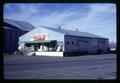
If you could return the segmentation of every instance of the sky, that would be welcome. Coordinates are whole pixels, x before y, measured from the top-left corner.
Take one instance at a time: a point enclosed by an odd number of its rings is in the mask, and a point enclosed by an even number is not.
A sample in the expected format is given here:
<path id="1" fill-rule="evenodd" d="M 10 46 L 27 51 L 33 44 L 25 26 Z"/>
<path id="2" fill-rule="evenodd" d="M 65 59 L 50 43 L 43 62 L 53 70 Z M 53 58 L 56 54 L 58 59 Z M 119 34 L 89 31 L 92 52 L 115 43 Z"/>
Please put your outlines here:
<path id="1" fill-rule="evenodd" d="M 8 4 L 4 4 L 4 8 L 3 12 L 4 18 L 6 18 L 16 20 L 25 21 L 30 23 L 36 27 L 36 28 L 42 25 L 42 26 L 46 26 L 56 28 L 58 28 L 60 25 L 62 29 L 66 29 L 73 30 L 79 29 L 79 31 L 87 32 L 101 36 L 109 39 L 110 42 L 116 42 L 116 5 L 111 3 L 90 3 L 84 4 L 86 3 L 6 3 Z"/>

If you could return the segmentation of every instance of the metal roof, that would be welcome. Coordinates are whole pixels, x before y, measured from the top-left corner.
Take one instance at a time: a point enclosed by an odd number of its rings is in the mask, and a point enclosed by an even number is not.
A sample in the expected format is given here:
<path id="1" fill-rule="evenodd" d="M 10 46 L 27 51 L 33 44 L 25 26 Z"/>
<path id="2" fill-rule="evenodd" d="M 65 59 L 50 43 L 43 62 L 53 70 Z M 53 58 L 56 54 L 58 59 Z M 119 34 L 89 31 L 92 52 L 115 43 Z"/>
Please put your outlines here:
<path id="1" fill-rule="evenodd" d="M 55 31 L 66 35 L 77 36 L 87 37 L 100 38 L 105 38 L 97 35 L 96 35 L 86 32 L 77 31 L 69 30 L 61 29 L 57 28 L 59 29 L 49 27 L 41 26 L 41 27 Z"/>
<path id="2" fill-rule="evenodd" d="M 26 31 L 30 31 L 34 29 L 35 27 L 31 24 L 27 22 L 19 21 L 8 19 L 5 18 L 4 21 L 5 22 L 14 26 L 22 30 Z"/>

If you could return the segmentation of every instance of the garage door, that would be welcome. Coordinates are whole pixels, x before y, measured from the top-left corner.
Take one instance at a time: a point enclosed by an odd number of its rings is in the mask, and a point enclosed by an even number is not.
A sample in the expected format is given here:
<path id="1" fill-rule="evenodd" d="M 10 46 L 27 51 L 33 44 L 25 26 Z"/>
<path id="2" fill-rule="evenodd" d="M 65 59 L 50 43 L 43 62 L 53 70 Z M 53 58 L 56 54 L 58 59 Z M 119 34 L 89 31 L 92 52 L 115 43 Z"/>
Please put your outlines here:
<path id="1" fill-rule="evenodd" d="M 88 42 L 83 41 L 79 41 L 79 50 L 82 51 L 88 51 Z"/>

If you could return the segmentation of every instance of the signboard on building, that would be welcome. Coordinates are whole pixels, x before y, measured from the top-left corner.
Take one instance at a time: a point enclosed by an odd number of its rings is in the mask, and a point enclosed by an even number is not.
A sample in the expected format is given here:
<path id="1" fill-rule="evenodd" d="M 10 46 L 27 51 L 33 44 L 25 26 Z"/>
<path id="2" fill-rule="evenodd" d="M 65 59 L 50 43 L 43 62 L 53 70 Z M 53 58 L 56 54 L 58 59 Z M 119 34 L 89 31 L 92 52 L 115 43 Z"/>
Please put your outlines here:
<path id="1" fill-rule="evenodd" d="M 43 41 L 47 38 L 47 34 L 32 34 L 32 41 Z"/>

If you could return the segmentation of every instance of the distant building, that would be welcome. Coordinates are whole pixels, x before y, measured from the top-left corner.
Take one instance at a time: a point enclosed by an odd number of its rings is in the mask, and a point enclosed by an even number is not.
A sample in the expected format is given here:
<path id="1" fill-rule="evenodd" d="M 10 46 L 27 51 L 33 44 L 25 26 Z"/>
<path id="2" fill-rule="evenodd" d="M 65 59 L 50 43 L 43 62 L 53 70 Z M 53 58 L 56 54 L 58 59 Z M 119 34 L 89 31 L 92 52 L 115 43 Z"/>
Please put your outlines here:
<path id="1" fill-rule="evenodd" d="M 52 48 L 56 48 L 58 44 L 58 49 L 52 51 L 55 52 L 59 52 L 57 51 L 63 52 L 63 55 L 60 56 L 64 56 L 69 55 L 67 56 L 74 54 L 72 55 L 83 54 L 91 54 L 106 53 L 109 47 L 109 44 L 108 39 L 100 36 L 95 35 L 90 33 L 77 31 L 67 30 L 59 28 L 53 28 L 41 26 L 41 27 L 33 29 L 33 30 L 19 37 L 20 42 L 19 40 L 19 45 L 24 45 L 22 44 L 26 45 L 25 44 L 29 46 L 31 46 L 31 45 L 35 47 L 36 48 L 35 51 L 37 55 L 37 52 L 39 56 L 39 53 L 43 54 L 40 49 L 41 49 L 42 44 L 43 45 L 49 48 L 51 47 Z"/>
<path id="2" fill-rule="evenodd" d="M 35 28 L 34 26 L 29 23 L 20 21 L 12 20 L 8 19 L 4 19 L 3 26 L 3 53 L 13 53 L 18 49 L 18 45 L 19 37 L 31 30 Z"/>

